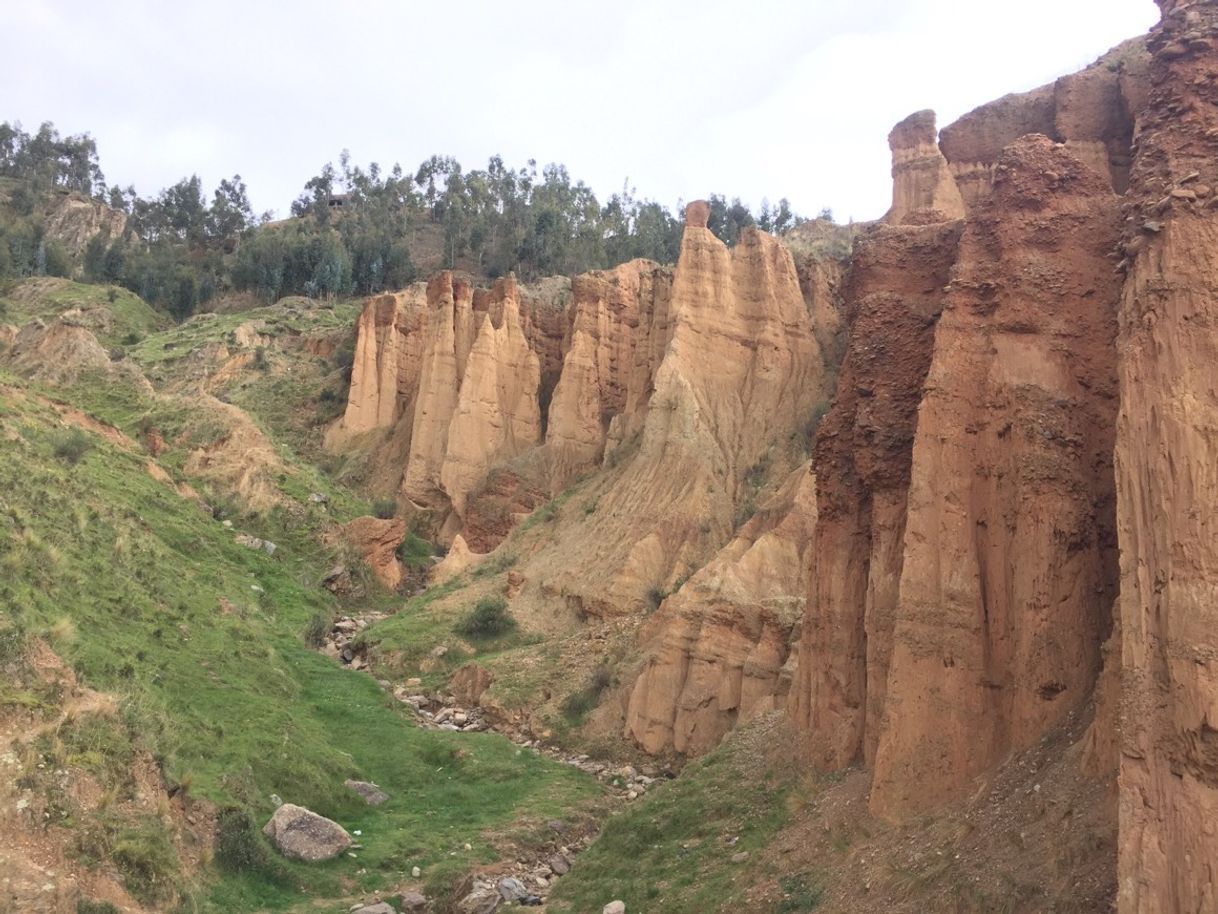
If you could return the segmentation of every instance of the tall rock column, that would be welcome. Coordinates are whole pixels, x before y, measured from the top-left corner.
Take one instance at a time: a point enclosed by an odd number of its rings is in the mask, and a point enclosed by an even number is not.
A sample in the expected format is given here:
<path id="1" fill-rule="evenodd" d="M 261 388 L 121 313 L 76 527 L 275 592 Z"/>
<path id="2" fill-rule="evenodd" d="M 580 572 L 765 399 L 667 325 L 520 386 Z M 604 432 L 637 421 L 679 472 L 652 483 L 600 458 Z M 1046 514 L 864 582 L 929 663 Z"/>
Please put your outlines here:
<path id="1" fill-rule="evenodd" d="M 931 225 L 879 225 L 859 237 L 845 294 L 848 344 L 833 405 L 819 425 L 813 462 L 817 477 L 818 520 L 809 560 L 813 564 L 800 648 L 800 664 L 790 704 L 808 737 L 811 757 L 821 768 L 838 768 L 872 756 L 887 674 L 893 619 L 901 570 L 906 502 L 915 425 L 949 272 L 955 258 L 963 223 L 957 221 Z"/>
<path id="2" fill-rule="evenodd" d="M 1120 283 L 1108 258 L 1118 238 L 1118 202 L 1107 179 L 1044 136 L 1027 136 L 1010 145 L 995 165 L 993 191 L 969 216 L 941 319 L 914 442 L 902 571 L 871 797 L 873 812 L 900 820 L 967 791 L 973 777 L 991 768 L 1009 752 L 1029 746 L 1090 696 L 1110 622 L 1116 579 L 1112 453 L 1116 407 L 1115 308 Z"/>
<path id="3" fill-rule="evenodd" d="M 1218 181 L 1218 3 L 1160 1 L 1165 17 L 1151 35 L 1151 91 L 1131 176 L 1132 217 L 1125 245 L 1131 261 L 1120 311 L 1119 366 L 1122 400 L 1116 448 L 1121 574 L 1123 697 L 1120 791 L 1119 908 L 1123 914 L 1218 911 L 1218 397 L 1218 217 L 1213 190 Z"/>

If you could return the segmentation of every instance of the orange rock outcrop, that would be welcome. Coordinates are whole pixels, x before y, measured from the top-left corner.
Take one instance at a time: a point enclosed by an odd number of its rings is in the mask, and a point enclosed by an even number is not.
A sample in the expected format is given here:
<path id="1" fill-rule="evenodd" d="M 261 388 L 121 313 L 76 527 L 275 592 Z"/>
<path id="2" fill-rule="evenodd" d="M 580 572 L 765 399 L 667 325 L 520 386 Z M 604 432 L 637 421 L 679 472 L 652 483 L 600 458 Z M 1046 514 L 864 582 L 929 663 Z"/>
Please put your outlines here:
<path id="1" fill-rule="evenodd" d="M 1218 215 L 1212 189 L 1218 180 L 1218 3 L 1161 2 L 1164 18 L 1150 36 L 1152 89 L 1147 110 L 1139 120 L 1139 141 L 1131 175 L 1131 198 L 1124 242 L 1127 273 L 1120 304 L 1118 347 L 1121 404 L 1116 443 L 1117 524 L 1121 547 L 1120 592 L 1122 682 L 1118 899 L 1123 914 L 1218 910 L 1218 514 Z"/>

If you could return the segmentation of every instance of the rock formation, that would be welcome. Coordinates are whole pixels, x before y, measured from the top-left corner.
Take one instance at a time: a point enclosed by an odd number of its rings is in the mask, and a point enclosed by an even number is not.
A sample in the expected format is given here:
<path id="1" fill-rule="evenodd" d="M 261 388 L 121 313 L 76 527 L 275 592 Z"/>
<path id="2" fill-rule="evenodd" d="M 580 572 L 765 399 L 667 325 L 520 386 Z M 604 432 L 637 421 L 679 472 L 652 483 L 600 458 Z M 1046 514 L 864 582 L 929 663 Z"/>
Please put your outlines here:
<path id="1" fill-rule="evenodd" d="M 651 647 L 643 670 L 632 686 L 625 733 L 645 751 L 655 754 L 668 750 L 694 756 L 713 748 L 728 730 L 760 713 L 784 707 L 791 681 L 793 633 L 803 613 L 807 564 L 805 555 L 816 520 L 815 480 L 806 466 L 798 469 L 774 497 L 737 534 L 734 539 L 663 604 L 661 610 L 640 630 L 639 641 Z"/>
<path id="2" fill-rule="evenodd" d="M 517 521 L 560 492 L 576 475 L 610 462 L 618 465 L 618 479 L 607 490 L 595 541 L 576 539 L 552 563 L 583 573 L 542 572 L 543 586 L 596 613 L 639 606 L 645 593 L 699 567 L 732 533 L 745 474 L 806 420 L 821 392 L 823 369 L 816 333 L 791 256 L 778 240 L 749 230 L 731 252 L 705 227 L 705 204 L 695 204 L 676 272 L 641 260 L 575 278 L 563 325 L 547 302 L 526 296 L 511 278 L 479 292 L 451 274 L 441 274 L 420 290 L 372 299 L 360 319 L 347 413 L 329 435 L 329 445 L 338 449 L 380 429 L 391 453 L 400 457 L 400 494 L 411 506 L 436 513 L 446 542 L 459 535 L 475 554 L 493 550 Z"/>
<path id="3" fill-rule="evenodd" d="M 1218 313 L 1218 215 L 1212 189 L 1218 186 L 1218 54 L 1218 4 L 1162 2 L 1163 22 L 1151 33 L 1151 102 L 1141 118 L 1124 247 L 1128 258 L 1118 340 L 1121 405 L 1116 444 L 1117 523 L 1121 547 L 1120 590 L 1122 689 L 1120 784 L 1119 906 L 1127 914 L 1218 909 L 1218 585 L 1218 536 L 1215 531 L 1218 455 L 1218 337 L 1214 329 Z"/>
<path id="4" fill-rule="evenodd" d="M 892 624 L 867 635 L 891 644 L 881 712 L 871 806 L 881 814 L 904 817 L 952 794 L 1013 750 L 1027 747 L 1091 695 L 1115 591 L 1114 493 L 1111 460 L 1116 399 L 1114 336 L 1119 280 L 1107 258 L 1118 237 L 1117 201 L 1106 178 L 1045 137 L 1030 135 L 1009 146 L 995 165 L 993 191 L 969 214 L 940 319 L 913 446 L 899 592 Z"/>
<path id="5" fill-rule="evenodd" d="M 818 476 L 818 520 L 808 560 L 813 565 L 807 611 L 802 630 L 800 680 L 791 695 L 796 718 L 815 738 L 814 759 L 825 768 L 837 768 L 874 753 L 877 720 L 883 709 L 891 631 L 902 567 L 906 501 L 917 412 L 934 345 L 935 325 L 943 305 L 943 294 L 962 228 L 959 221 L 927 226 L 876 226 L 859 237 L 845 294 L 848 345 L 833 406 L 819 425 L 813 464 Z"/>
<path id="6" fill-rule="evenodd" d="M 60 242 L 72 257 L 81 257 L 90 241 L 100 235 L 111 242 L 122 238 L 127 222 L 127 215 L 96 200 L 73 193 L 59 198 L 46 216 L 45 229 L 48 236 Z"/>
<path id="7" fill-rule="evenodd" d="M 649 589 L 666 589 L 704 564 L 730 538 L 740 508 L 747 504 L 746 476 L 757 473 L 805 422 L 823 395 L 824 369 L 819 347 L 791 255 L 779 241 L 757 230 L 748 230 L 730 250 L 706 228 L 707 204 L 691 203 L 669 303 L 671 337 L 655 375 L 654 388 L 638 433 L 609 454 L 620 463 L 599 497 L 596 512 L 552 550 L 542 571 L 543 586 L 585 615 L 604 616 L 640 608 Z"/>
<path id="8" fill-rule="evenodd" d="M 963 199 L 937 142 L 934 111 L 924 110 L 910 116 L 893 128 L 888 138 L 893 158 L 893 204 L 884 221 L 895 225 L 937 223 L 962 218 L 965 211 Z"/>

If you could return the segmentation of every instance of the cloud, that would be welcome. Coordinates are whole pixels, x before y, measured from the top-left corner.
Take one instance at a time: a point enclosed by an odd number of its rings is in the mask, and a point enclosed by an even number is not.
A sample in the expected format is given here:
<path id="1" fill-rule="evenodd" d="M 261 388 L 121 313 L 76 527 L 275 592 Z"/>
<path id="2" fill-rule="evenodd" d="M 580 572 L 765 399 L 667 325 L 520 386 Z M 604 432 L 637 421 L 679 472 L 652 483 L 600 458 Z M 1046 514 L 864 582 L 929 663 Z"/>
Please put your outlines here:
<path id="1" fill-rule="evenodd" d="M 944 123 L 992 97 L 1033 87 L 1087 63 L 1116 42 L 1145 30 L 1158 16 L 1152 0 L 1027 0 L 1016 8 L 996 0 L 858 0 L 854 4 L 794 3 L 783 0 L 623 0 L 613 5 L 547 1 L 510 5 L 483 0 L 440 6 L 397 0 L 360 0 L 344 6 L 313 0 L 288 5 L 215 0 L 207 4 L 168 4 L 145 0 L 46 0 L 0 8 L 7 53 L 0 63 L 8 107 L 0 116 L 33 124 L 51 118 L 62 131 L 94 133 L 110 180 L 151 192 L 197 172 L 209 188 L 236 171 L 245 176 L 255 208 L 284 211 L 308 178 L 346 147 L 359 160 L 413 166 L 432 153 L 452 154 L 471 169 L 498 152 L 510 163 L 561 161 L 603 196 L 617 190 L 627 176 L 641 194 L 669 204 L 718 191 L 752 202 L 786 196 L 805 214 L 830 205 L 840 217 L 873 218 L 885 210 L 889 195 L 886 135 L 894 121 L 919 108 L 934 107 Z"/>

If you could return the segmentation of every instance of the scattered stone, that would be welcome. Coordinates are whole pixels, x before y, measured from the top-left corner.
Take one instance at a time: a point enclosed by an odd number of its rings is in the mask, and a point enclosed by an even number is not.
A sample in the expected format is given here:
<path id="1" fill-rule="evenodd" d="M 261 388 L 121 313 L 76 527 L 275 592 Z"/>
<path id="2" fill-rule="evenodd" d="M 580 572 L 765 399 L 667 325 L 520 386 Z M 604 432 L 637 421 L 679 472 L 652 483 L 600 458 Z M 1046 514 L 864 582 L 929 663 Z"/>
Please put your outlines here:
<path id="1" fill-rule="evenodd" d="M 309 862 L 317 862 L 332 859 L 347 850 L 352 844 L 351 836 L 340 825 L 305 808 L 292 804 L 285 803 L 279 807 L 263 829 L 264 833 L 284 856 Z"/>
<path id="2" fill-rule="evenodd" d="M 329 500 L 328 496 L 322 493 L 312 493 L 309 497 L 309 501 L 314 504 L 322 505 L 327 504 Z"/>
<path id="3" fill-rule="evenodd" d="M 414 866 L 411 871 L 412 878 L 416 879 L 421 878 L 422 872 L 420 867 Z"/>
<path id="4" fill-rule="evenodd" d="M 549 829 L 560 835 L 565 833 L 569 827 L 567 823 L 561 820 L 554 819 L 556 820 L 549 820 L 546 824 Z"/>
<path id="5" fill-rule="evenodd" d="M 521 881 L 513 877 L 506 877 L 499 880 L 497 886 L 497 891 L 504 901 L 509 903 L 516 902 L 520 902 L 531 894 Z"/>
<path id="6" fill-rule="evenodd" d="M 401 901 L 401 907 L 403 914 L 412 914 L 426 910 L 427 904 L 427 900 L 425 896 L 420 893 L 413 891 L 404 892 L 400 897 Z"/>
<path id="7" fill-rule="evenodd" d="M 749 853 L 746 851 L 741 851 L 732 855 L 730 859 L 733 864 L 740 864 L 746 862 L 749 857 Z"/>
<path id="8" fill-rule="evenodd" d="M 560 854 L 549 857 L 547 863 L 551 871 L 556 875 L 564 875 L 570 871 L 570 864 L 566 857 Z"/>
<path id="9" fill-rule="evenodd" d="M 362 797 L 368 805 L 378 806 L 387 801 L 390 797 L 376 785 L 370 782 L 348 779 L 343 783 L 350 789 Z"/>
<path id="10" fill-rule="evenodd" d="M 624 902 L 620 900 L 614 900 L 604 906 L 602 910 L 602 914 L 626 914 L 626 907 Z"/>
<path id="11" fill-rule="evenodd" d="M 394 908 L 386 902 L 380 902 L 370 905 L 361 906 L 353 910 L 352 914 L 397 914 Z"/>
<path id="12" fill-rule="evenodd" d="M 503 903 L 503 899 L 493 885 L 475 878 L 470 886 L 470 891 L 461 898 L 457 905 L 457 911 L 461 914 L 494 914 Z"/>
<path id="13" fill-rule="evenodd" d="M 431 656 L 438 659 L 444 657 L 448 652 L 448 647 L 445 645 L 438 645 L 430 651 Z"/>
<path id="14" fill-rule="evenodd" d="M 1155 234 L 1160 233 L 1163 229 L 1163 223 L 1155 220 L 1149 220 L 1143 223 L 1142 228 L 1145 232 Z"/>

